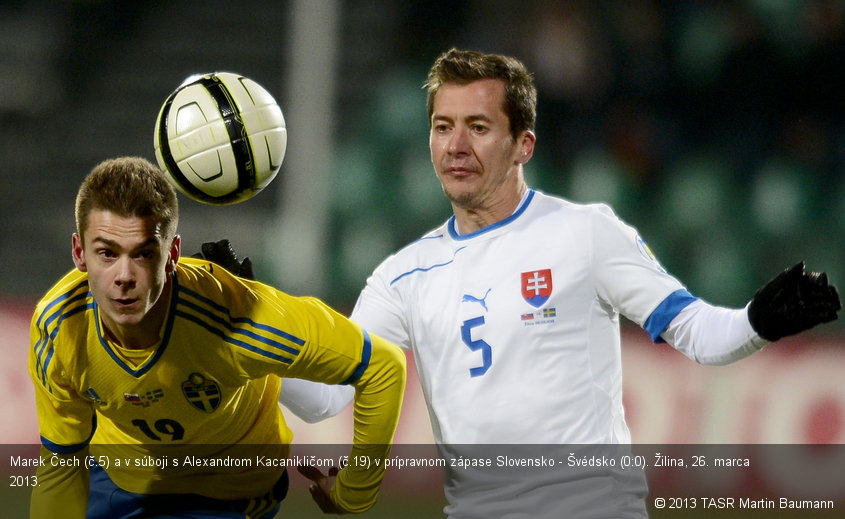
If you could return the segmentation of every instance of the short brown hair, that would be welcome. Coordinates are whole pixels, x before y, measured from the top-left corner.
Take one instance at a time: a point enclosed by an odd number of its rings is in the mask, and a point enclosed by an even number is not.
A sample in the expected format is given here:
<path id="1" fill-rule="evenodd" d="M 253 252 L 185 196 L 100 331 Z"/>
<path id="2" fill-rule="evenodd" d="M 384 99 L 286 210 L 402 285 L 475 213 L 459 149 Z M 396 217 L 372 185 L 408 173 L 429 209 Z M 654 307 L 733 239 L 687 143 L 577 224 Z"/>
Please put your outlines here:
<path id="1" fill-rule="evenodd" d="M 444 83 L 466 84 L 477 80 L 488 79 L 502 80 L 505 85 L 505 99 L 503 109 L 510 122 L 510 132 L 515 139 L 525 130 L 534 130 L 536 122 L 537 90 L 532 76 L 522 62 L 513 57 L 452 48 L 439 56 L 434 63 L 423 86 L 428 90 L 427 108 L 430 125 L 433 112 L 434 97 Z"/>
<path id="2" fill-rule="evenodd" d="M 81 237 L 87 228 L 89 214 L 95 210 L 106 210 L 124 217 L 152 217 L 158 220 L 166 236 L 175 236 L 178 220 L 178 204 L 176 192 L 160 169 L 147 160 L 139 157 L 121 157 L 103 161 L 92 169 L 79 188 L 75 205 L 75 214 L 77 231 Z"/>

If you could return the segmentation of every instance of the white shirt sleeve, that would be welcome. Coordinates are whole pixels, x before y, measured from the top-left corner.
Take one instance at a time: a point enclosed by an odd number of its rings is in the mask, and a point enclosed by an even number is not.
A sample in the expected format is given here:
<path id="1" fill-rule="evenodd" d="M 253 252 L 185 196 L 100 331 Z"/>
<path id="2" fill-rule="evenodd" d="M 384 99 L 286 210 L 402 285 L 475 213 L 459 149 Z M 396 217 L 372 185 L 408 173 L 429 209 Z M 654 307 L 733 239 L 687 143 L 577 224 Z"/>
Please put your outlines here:
<path id="1" fill-rule="evenodd" d="M 684 308 L 669 324 L 661 335 L 664 340 L 686 356 L 700 364 L 711 365 L 725 365 L 742 359 L 763 348 L 768 342 L 757 335 L 751 327 L 747 314 L 747 308 L 731 309 L 714 306 L 697 299 Z"/>
<path id="2" fill-rule="evenodd" d="M 635 229 L 618 218 L 607 205 L 596 204 L 592 213 L 591 228 L 591 267 L 597 296 L 627 318 L 645 328 L 654 340 L 674 315 L 676 308 L 670 305 L 667 314 L 663 309 L 655 316 L 655 309 L 673 293 L 680 293 L 669 302 L 681 298 L 682 303 L 693 299 L 678 280 L 664 270 Z"/>
<path id="3" fill-rule="evenodd" d="M 279 402 L 298 417 L 308 423 L 315 423 L 336 415 L 342 411 L 354 399 L 354 387 L 347 385 L 331 385 L 294 378 L 283 378 Z"/>
<path id="4" fill-rule="evenodd" d="M 393 290 L 382 265 L 368 278 L 366 285 L 361 292 L 349 318 L 372 334 L 378 335 L 407 351 L 411 346 L 411 340 L 403 305 L 399 294 Z"/>

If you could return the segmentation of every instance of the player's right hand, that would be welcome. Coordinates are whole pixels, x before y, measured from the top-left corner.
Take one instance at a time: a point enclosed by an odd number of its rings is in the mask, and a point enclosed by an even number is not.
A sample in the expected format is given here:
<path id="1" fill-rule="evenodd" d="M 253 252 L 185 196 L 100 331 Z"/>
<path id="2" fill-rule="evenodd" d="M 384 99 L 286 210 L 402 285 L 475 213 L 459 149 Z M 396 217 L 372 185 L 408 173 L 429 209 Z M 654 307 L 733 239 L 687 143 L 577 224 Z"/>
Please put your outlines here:
<path id="1" fill-rule="evenodd" d="M 252 280 L 256 279 L 255 278 L 252 268 L 251 260 L 247 257 L 240 261 L 228 239 L 222 239 L 216 242 L 204 242 L 201 247 L 201 252 L 195 253 L 192 257 L 208 260 L 223 267 L 231 273 L 237 276 Z"/>
<path id="2" fill-rule="evenodd" d="M 312 497 L 322 511 L 328 514 L 339 514 L 344 513 L 331 499 L 331 490 L 333 486 L 337 475 L 340 470 L 336 467 L 330 467 L 327 475 L 322 473 L 318 468 L 311 466 L 299 465 L 297 468 L 300 473 L 313 482 L 309 486 L 309 491 Z"/>
<path id="3" fill-rule="evenodd" d="M 838 318 L 837 313 L 841 308 L 841 302 L 835 286 L 829 284 L 826 273 L 806 272 L 803 261 L 779 274 L 756 292 L 748 307 L 748 316 L 752 327 L 757 334 L 764 339 L 771 341 L 806 330 L 818 324 L 832 321 Z"/>

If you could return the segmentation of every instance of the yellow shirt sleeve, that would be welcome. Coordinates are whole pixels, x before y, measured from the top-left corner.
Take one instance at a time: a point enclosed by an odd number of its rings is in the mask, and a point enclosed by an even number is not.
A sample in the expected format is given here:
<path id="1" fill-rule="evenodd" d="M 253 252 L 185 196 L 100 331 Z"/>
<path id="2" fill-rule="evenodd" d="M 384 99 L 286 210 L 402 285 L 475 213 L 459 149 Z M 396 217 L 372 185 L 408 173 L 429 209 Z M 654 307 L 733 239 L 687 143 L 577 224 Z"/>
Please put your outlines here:
<path id="1" fill-rule="evenodd" d="M 282 375 L 333 384 L 351 384 L 356 390 L 353 413 L 354 421 L 353 445 L 349 460 L 365 458 L 382 461 L 369 466 L 350 464 L 343 468 L 338 475 L 330 497 L 341 510 L 352 513 L 365 512 L 375 505 L 385 470 L 384 461 L 389 455 L 403 400 L 406 377 L 406 356 L 400 348 L 380 337 L 369 334 L 347 318 L 313 298 L 305 298 L 302 302 L 311 307 L 311 328 L 308 343 Z"/>
<path id="2" fill-rule="evenodd" d="M 86 297 L 88 284 L 79 281 L 80 277 L 72 273 L 54 287 L 37 305 L 31 321 L 28 367 L 34 386 L 37 413 L 42 444 L 56 452 L 71 453 L 85 446 L 93 434 L 94 410 L 90 401 L 83 398 L 72 388 L 71 380 L 54 347 L 59 324 L 65 321 L 64 326 L 76 326 L 79 321 L 83 321 L 81 311 L 89 304 L 90 298 Z M 86 341 L 84 335 L 77 341 Z"/>
<path id="3" fill-rule="evenodd" d="M 30 519 L 40 519 L 50 517 L 60 517 L 68 519 L 84 519 L 86 515 L 89 490 L 89 474 L 84 463 L 84 458 L 88 452 L 87 447 L 71 455 L 61 455 L 55 454 L 42 446 L 40 455 L 44 462 L 39 467 L 36 472 L 38 483 L 32 490 L 30 506 Z M 50 463 L 53 457 L 60 459 L 63 463 Z"/>
<path id="4" fill-rule="evenodd" d="M 406 378 L 406 361 L 404 353 L 399 347 L 371 334 L 371 353 L 368 366 L 353 385 L 356 389 L 354 405 L 354 437 L 350 460 L 361 459 L 368 456 L 370 460 L 381 460 L 380 464 L 367 466 L 351 463 L 342 469 L 338 475 L 331 494 L 332 501 L 342 510 L 353 513 L 365 512 L 375 505 L 385 470 L 385 461 L 389 456 L 394 434 L 396 429 L 403 398 Z"/>

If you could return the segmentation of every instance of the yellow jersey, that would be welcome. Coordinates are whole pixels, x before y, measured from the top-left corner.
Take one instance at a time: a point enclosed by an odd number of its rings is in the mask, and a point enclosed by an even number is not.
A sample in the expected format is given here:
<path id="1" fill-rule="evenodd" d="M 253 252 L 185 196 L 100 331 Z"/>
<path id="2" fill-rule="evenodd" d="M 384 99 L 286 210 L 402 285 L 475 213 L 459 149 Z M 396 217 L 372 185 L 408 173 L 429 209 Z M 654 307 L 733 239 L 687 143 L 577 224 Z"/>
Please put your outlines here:
<path id="1" fill-rule="evenodd" d="M 292 436 L 277 403 L 282 382 L 280 377 L 297 377 L 332 384 L 353 384 L 357 387 L 355 443 L 385 455 L 395 429 L 404 386 L 404 356 L 398 348 L 368 333 L 315 298 L 291 296 L 262 283 L 233 276 L 223 268 L 204 260 L 182 257 L 173 272 L 168 307 L 157 344 L 146 350 L 127 350 L 107 338 L 96 302 L 88 289 L 88 274 L 75 270 L 64 276 L 37 305 L 31 324 L 30 373 L 34 383 L 42 446 L 56 453 L 70 454 L 90 445 L 89 451 L 117 485 L 133 493 L 192 493 L 228 499 L 248 498 L 269 491 L 284 469 L 276 460 L 288 458 Z M 374 504 L 382 474 L 351 470 L 339 478 L 333 496 L 353 509 L 370 499 Z M 369 401 L 360 401 L 362 378 L 370 377 Z M 373 379 L 371 360 L 380 359 L 379 375 Z M 353 494 L 368 489 L 369 497 Z M 391 411 L 373 414 L 374 408 Z"/>

